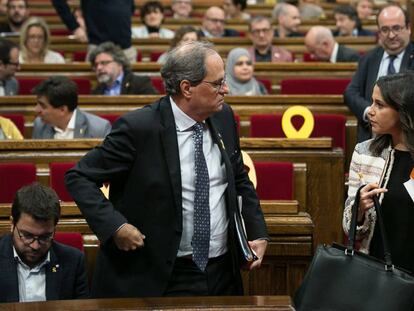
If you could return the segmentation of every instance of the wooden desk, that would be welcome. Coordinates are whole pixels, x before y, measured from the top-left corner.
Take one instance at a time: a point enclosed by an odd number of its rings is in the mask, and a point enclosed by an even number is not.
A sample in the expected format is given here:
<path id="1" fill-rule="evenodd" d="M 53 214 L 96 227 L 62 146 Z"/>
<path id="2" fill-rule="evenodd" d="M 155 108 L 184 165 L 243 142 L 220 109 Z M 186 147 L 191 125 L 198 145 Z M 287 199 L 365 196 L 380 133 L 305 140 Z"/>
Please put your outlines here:
<path id="1" fill-rule="evenodd" d="M 32 302 L 28 303 L 6 303 L 0 304 L 0 310 L 29 311 L 53 311 L 58 310 L 75 311 L 98 310 L 200 310 L 200 309 L 213 311 L 226 310 L 244 310 L 249 311 L 254 310 L 271 311 L 290 311 L 294 310 L 290 296 L 238 296 L 236 297 L 180 297 L 168 298 L 164 297 L 160 298 L 134 298 L 112 299 L 67 300 L 63 301 Z"/>

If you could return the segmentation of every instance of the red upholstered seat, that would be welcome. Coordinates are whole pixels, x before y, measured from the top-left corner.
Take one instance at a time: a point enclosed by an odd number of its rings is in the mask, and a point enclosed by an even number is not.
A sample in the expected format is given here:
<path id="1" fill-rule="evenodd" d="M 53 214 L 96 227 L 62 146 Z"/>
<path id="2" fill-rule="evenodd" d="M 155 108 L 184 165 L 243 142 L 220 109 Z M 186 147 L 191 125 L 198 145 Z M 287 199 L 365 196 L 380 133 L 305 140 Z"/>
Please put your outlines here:
<path id="1" fill-rule="evenodd" d="M 261 200 L 293 200 L 293 164 L 285 162 L 254 162 L 256 172 L 257 182 L 257 191 L 258 195 Z"/>
<path id="2" fill-rule="evenodd" d="M 59 162 L 54 162 L 49 164 L 50 174 L 50 187 L 54 189 L 58 195 L 60 199 L 60 200 L 68 202 L 69 201 L 73 201 L 73 199 L 69 193 L 68 192 L 64 183 L 64 175 L 68 169 L 72 168 L 75 164 L 76 163 L 71 162 L 57 163 Z"/>
<path id="3" fill-rule="evenodd" d="M 346 121 L 346 117 L 342 115 L 328 114 L 315 114 L 314 117 L 315 123 L 313 132 L 311 133 L 311 137 L 332 137 L 332 141 L 333 147 L 339 147 L 345 150 L 346 144 L 346 139 L 345 135 L 346 131 L 345 125 Z M 274 115 L 252 115 L 250 119 L 250 137 L 285 137 L 281 124 L 282 116 L 281 114 L 276 114 Z M 292 122 L 295 128 L 299 128 L 303 122 L 303 119 L 297 117 L 293 117 Z"/>
<path id="4" fill-rule="evenodd" d="M 98 116 L 107 120 L 112 124 L 121 116 L 118 114 L 99 114 Z"/>
<path id="5" fill-rule="evenodd" d="M 46 78 L 36 77 L 25 77 L 19 76 L 21 77 L 16 77 L 19 82 L 19 95 L 30 95 L 32 91 L 33 88 L 37 85 L 43 80 Z M 91 83 L 89 79 L 87 78 L 70 78 L 77 84 L 78 88 L 78 94 L 87 95 L 91 93 Z"/>
<path id="6" fill-rule="evenodd" d="M 10 203 L 13 201 L 15 194 L 17 190 L 24 186 L 32 183 L 36 181 L 36 168 L 35 164 L 31 163 L 0 163 L 0 203 Z"/>
<path id="7" fill-rule="evenodd" d="M 322 94 L 339 95 L 343 94 L 347 86 L 350 82 L 351 78 L 291 78 L 281 80 L 281 88 L 280 93 L 284 95 L 303 94 L 301 95 L 312 94 Z"/>
<path id="8" fill-rule="evenodd" d="M 75 232 L 56 232 L 54 238 L 54 240 L 60 243 L 74 247 L 80 250 L 80 251 L 84 251 L 83 239 L 81 233 Z"/>
<path id="9" fill-rule="evenodd" d="M 268 93 L 268 94 L 272 94 L 272 81 L 270 79 L 262 78 L 257 78 L 257 80 L 263 84 L 266 89 Z"/>
<path id="10" fill-rule="evenodd" d="M 150 54 L 150 61 L 153 62 L 157 62 L 159 58 L 164 52 L 165 51 L 151 51 Z"/>
<path id="11" fill-rule="evenodd" d="M 51 29 L 50 32 L 52 36 L 67 36 L 71 35 L 71 31 L 67 29 L 63 28 L 59 28 L 61 29 Z M 40 15 L 38 14 L 36 13 L 36 15 Z"/>
<path id="12" fill-rule="evenodd" d="M 16 126 L 19 130 L 22 135 L 24 135 L 25 131 L 25 123 L 24 116 L 19 114 L 2 114 L 2 116 L 11 120 Z"/>
<path id="13" fill-rule="evenodd" d="M 316 62 L 318 61 L 313 54 L 312 54 L 308 52 L 304 52 L 303 55 L 303 61 L 306 62 Z"/>
<path id="14" fill-rule="evenodd" d="M 87 53 L 87 51 L 75 51 L 73 54 L 73 61 L 80 62 L 88 62 L 90 61 L 86 59 Z M 141 62 L 142 60 L 142 54 L 138 49 L 137 54 L 136 62 Z"/>
<path id="15" fill-rule="evenodd" d="M 152 76 L 150 77 L 152 84 L 157 91 L 161 94 L 165 94 L 165 87 L 163 81 L 161 77 L 156 77 Z"/>

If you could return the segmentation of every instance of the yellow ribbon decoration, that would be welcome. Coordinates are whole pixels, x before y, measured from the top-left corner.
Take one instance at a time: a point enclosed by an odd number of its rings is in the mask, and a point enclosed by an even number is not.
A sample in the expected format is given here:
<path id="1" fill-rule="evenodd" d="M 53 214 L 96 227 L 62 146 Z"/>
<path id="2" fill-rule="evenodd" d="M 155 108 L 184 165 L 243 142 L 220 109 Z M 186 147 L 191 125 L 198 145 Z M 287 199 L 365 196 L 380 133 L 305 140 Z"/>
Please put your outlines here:
<path id="1" fill-rule="evenodd" d="M 257 186 L 257 180 L 256 173 L 255 169 L 254 164 L 251 158 L 245 151 L 241 151 L 242 155 L 243 163 L 244 161 L 244 166 L 247 167 L 248 174 L 249 180 L 253 183 L 255 190 Z"/>
<path id="2" fill-rule="evenodd" d="M 314 126 L 314 119 L 311 111 L 307 107 L 303 106 L 292 106 L 285 111 L 282 117 L 282 128 L 287 138 L 309 138 L 313 130 Z M 300 129 L 296 130 L 291 121 L 293 116 L 298 115 L 304 117 L 304 122 Z"/>

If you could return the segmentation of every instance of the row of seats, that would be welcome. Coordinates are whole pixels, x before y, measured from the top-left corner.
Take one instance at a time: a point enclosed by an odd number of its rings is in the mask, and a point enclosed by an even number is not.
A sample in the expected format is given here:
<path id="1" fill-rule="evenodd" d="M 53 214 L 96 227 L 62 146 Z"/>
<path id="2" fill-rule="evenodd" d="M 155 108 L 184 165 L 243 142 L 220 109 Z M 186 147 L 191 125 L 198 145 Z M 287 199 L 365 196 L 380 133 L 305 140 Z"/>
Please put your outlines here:
<path id="1" fill-rule="evenodd" d="M 257 192 L 261 200 L 292 200 L 294 191 L 293 182 L 293 164 L 282 162 L 254 162 L 257 180 Z M 0 193 L 0 203 L 11 203 L 17 190 L 23 186 L 31 183 L 37 181 L 37 169 L 35 163 L 0 163 L 0 189 L 3 189 Z M 49 164 L 49 186 L 55 190 L 61 201 L 72 203 L 73 199 L 66 189 L 64 182 L 64 175 L 68 169 L 74 166 L 74 162 L 55 162 Z"/>

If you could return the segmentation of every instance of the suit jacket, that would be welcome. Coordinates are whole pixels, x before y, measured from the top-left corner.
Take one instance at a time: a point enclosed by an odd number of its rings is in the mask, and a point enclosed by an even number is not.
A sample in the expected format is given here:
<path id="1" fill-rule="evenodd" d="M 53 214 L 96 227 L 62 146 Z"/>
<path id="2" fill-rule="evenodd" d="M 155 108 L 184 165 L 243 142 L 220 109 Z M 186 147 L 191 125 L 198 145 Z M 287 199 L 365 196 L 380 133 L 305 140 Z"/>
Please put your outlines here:
<path id="1" fill-rule="evenodd" d="M 357 37 L 370 36 L 376 36 L 376 32 L 362 28 L 358 28 L 360 29 L 357 29 L 357 33 L 356 35 Z M 338 30 L 336 30 L 332 32 L 334 36 L 341 36 L 340 31 Z"/>
<path id="2" fill-rule="evenodd" d="M 356 62 L 359 60 L 360 56 L 358 52 L 352 49 L 339 44 L 338 47 L 338 51 L 337 55 L 336 62 Z"/>
<path id="3" fill-rule="evenodd" d="M 365 141 L 371 137 L 371 132 L 369 124 L 363 118 L 363 114 L 366 108 L 371 105 L 371 98 L 374 85 L 377 79 L 378 71 L 380 66 L 384 51 L 382 47 L 378 46 L 360 59 L 358 68 L 353 77 L 351 82 L 346 89 L 344 93 L 344 101 L 357 118 L 358 120 L 358 142 Z M 414 43 L 410 43 L 406 48 L 404 56 L 401 63 L 400 72 L 403 72 L 409 70 L 414 70 Z"/>
<path id="4" fill-rule="evenodd" d="M 92 150 L 72 169 L 66 173 L 65 179 L 68 190 L 73 196 L 90 226 L 102 243 L 97 258 L 92 289 L 93 297 L 123 297 L 162 296 L 170 278 L 179 246 L 183 229 L 182 218 L 182 196 L 180 162 L 175 122 L 169 98 L 165 96 L 153 104 L 124 115 L 116 122 L 112 131 L 106 138 L 101 146 Z M 236 126 L 231 108 L 225 104 L 223 110 L 206 120 L 212 134 L 213 140 L 220 149 L 225 166 L 228 184 L 226 192 L 226 206 L 228 215 L 236 209 L 237 193 L 243 196 L 243 212 L 249 241 L 267 236 L 266 227 L 258 198 L 243 166 Z M 123 252 L 116 247 L 111 237 L 119 227 L 127 222 L 135 226 L 146 236 L 144 247 L 135 251 Z M 229 217 L 228 238 L 228 249 L 232 256 L 234 265 L 233 271 L 242 294 L 233 217 Z M 97 185 L 110 180 L 110 201 L 106 200 Z"/>
<path id="5" fill-rule="evenodd" d="M 293 58 L 291 53 L 285 49 L 280 47 L 272 46 L 271 49 L 271 54 L 272 62 L 292 62 Z M 255 48 L 251 47 L 247 49 L 253 62 L 256 62 L 256 57 Z"/>
<path id="6" fill-rule="evenodd" d="M 73 299 L 88 298 L 89 292 L 84 257 L 83 253 L 76 249 L 53 241 L 50 250 L 50 262 L 45 266 L 46 276 L 46 300 L 56 300 Z M 0 302 L 19 302 L 19 291 L 17 271 L 17 262 L 14 258 L 12 238 L 10 234 L 3 236 L 0 240 Z"/>
<path id="7" fill-rule="evenodd" d="M 132 95 L 158 94 L 158 93 L 153 86 L 151 81 L 148 77 L 144 76 L 137 76 L 131 72 L 127 71 L 124 73 L 124 77 L 122 81 L 121 90 L 121 95 Z M 106 88 L 105 84 L 99 84 L 92 92 L 93 94 L 100 95 L 104 95 L 105 88 Z"/>
<path id="8" fill-rule="evenodd" d="M 5 95 L 8 96 L 18 95 L 19 89 L 19 84 L 17 80 L 13 77 L 12 77 L 8 79 L 4 81 L 3 80 L 4 86 Z"/>
<path id="9" fill-rule="evenodd" d="M 238 31 L 233 29 L 225 28 L 222 36 L 220 37 L 239 37 L 242 35 Z M 205 37 L 206 35 L 202 28 L 198 32 L 199 37 Z"/>
<path id="10" fill-rule="evenodd" d="M 77 108 L 76 111 L 77 111 L 76 115 L 75 126 L 74 138 L 103 138 L 110 132 L 111 128 L 111 124 L 106 120 L 90 113 L 84 112 Z M 43 123 L 40 117 L 37 117 L 34 122 L 33 132 L 32 137 L 34 139 L 53 139 L 54 137 L 55 131 L 52 125 Z"/>

